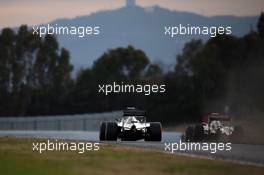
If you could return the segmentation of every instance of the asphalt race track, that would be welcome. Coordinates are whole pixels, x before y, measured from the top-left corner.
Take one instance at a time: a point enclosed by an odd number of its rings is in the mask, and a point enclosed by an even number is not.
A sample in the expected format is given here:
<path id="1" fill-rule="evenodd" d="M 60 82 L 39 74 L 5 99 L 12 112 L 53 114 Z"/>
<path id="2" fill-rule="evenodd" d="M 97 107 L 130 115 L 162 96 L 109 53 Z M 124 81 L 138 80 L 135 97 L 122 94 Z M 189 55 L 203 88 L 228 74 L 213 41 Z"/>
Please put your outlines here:
<path id="1" fill-rule="evenodd" d="M 181 155 L 185 155 L 189 156 L 210 158 L 215 159 L 219 159 L 237 162 L 239 163 L 252 164 L 257 165 L 264 166 L 264 145 L 235 144 L 232 144 L 232 148 L 231 151 L 218 151 L 214 154 L 207 151 L 175 151 L 173 154 Z M 14 137 L 33 138 L 56 139 L 83 140 L 92 141 L 99 141 L 98 138 L 99 132 L 75 131 L 0 131 L 0 137 L 10 136 Z M 153 149 L 158 151 L 162 151 L 167 153 L 172 154 L 172 153 L 167 150 L 165 151 L 165 144 L 174 143 L 178 143 L 180 140 L 181 133 L 175 132 L 163 132 L 163 136 L 162 142 L 146 142 L 142 141 L 132 142 L 123 142 L 119 141 L 115 142 L 102 142 L 108 144 L 118 144 L 127 146 L 138 147 L 148 149 Z"/>

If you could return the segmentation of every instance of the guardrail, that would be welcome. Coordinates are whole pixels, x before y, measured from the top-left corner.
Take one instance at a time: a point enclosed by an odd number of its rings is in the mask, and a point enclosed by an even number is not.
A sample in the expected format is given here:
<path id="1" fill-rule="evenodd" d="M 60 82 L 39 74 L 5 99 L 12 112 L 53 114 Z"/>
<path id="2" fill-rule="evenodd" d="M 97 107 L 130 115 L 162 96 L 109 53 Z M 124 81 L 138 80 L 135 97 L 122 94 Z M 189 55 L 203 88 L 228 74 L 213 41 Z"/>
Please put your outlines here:
<path id="1" fill-rule="evenodd" d="M 10 117 L 0 118 L 0 130 L 85 130 L 94 131 L 99 129 L 100 123 L 102 121 L 113 121 L 114 119 L 122 116 L 122 111 L 115 111 L 113 112 L 98 113 L 90 114 L 75 115 L 53 116 L 48 116 L 26 117 Z"/>

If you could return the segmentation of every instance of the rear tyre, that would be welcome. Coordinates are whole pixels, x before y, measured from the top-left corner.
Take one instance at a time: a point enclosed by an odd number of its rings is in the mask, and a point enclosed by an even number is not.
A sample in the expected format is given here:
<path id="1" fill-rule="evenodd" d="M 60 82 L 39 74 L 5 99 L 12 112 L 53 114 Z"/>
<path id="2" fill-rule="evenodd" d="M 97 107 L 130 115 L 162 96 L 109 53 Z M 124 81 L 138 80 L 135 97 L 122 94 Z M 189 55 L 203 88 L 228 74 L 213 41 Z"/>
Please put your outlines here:
<path id="1" fill-rule="evenodd" d="M 235 125 L 234 130 L 231 136 L 231 139 L 233 143 L 241 143 L 243 140 L 244 135 L 244 131 L 242 127 L 240 126 L 236 126 Z"/>
<path id="2" fill-rule="evenodd" d="M 185 131 L 185 141 L 188 142 L 192 142 L 194 137 L 194 128 L 191 126 L 187 127 L 187 129 Z"/>
<path id="3" fill-rule="evenodd" d="M 117 140 L 118 132 L 118 125 L 114 122 L 107 122 L 106 125 L 106 130 L 105 137 L 106 135 L 105 139 L 111 141 L 115 141 Z"/>
<path id="4" fill-rule="evenodd" d="M 152 122 L 154 123 L 150 123 L 150 126 L 147 131 L 147 135 L 148 135 L 145 139 L 145 141 L 161 141 L 162 139 L 162 127 L 161 123 L 157 122 Z"/>
<path id="5" fill-rule="evenodd" d="M 100 126 L 100 130 L 99 137 L 100 141 L 102 141 L 106 140 L 105 136 L 106 130 L 106 122 L 101 122 Z"/>
<path id="6" fill-rule="evenodd" d="M 196 126 L 195 124 L 194 133 L 194 141 L 199 141 L 197 142 L 202 141 L 203 141 L 204 137 L 204 130 L 202 125 L 201 124 L 197 124 Z"/>

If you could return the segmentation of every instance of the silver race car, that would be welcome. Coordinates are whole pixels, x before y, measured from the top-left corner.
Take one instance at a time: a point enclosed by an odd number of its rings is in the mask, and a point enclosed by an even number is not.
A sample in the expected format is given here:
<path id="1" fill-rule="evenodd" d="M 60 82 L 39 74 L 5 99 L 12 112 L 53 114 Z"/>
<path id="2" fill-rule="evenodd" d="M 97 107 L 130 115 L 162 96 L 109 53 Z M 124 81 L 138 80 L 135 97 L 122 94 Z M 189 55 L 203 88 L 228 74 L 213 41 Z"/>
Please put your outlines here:
<path id="1" fill-rule="evenodd" d="M 134 108 L 128 108 L 125 110 L 123 110 L 123 116 L 121 119 L 117 119 L 116 122 L 102 122 L 100 126 L 100 132 L 99 136 L 101 141 L 107 140 L 111 141 L 115 141 L 119 138 L 123 141 L 134 141 L 143 139 L 146 141 L 161 141 L 162 137 L 162 127 L 160 122 L 155 122 L 147 123 L 146 120 L 146 112 L 141 110 L 138 110 Z"/>

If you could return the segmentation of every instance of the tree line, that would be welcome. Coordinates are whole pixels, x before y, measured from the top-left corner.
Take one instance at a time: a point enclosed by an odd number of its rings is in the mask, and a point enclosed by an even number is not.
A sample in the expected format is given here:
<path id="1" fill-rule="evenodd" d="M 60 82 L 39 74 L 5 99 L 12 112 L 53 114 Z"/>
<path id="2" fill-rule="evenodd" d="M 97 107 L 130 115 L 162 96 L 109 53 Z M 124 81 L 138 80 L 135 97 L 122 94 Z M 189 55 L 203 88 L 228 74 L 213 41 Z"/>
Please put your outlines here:
<path id="1" fill-rule="evenodd" d="M 43 38 L 36 36 L 25 26 L 21 26 L 17 32 L 7 28 L 2 30 L 0 37 L 0 116 L 16 116 L 68 114 L 99 112 L 123 109 L 128 106 L 133 106 L 147 110 L 150 120 L 160 120 L 165 123 L 199 120 L 204 113 L 211 112 L 227 112 L 242 116 L 264 112 L 264 38 L 264 14 L 262 13 L 259 19 L 256 31 L 252 30 L 242 38 L 228 35 L 220 35 L 207 41 L 193 40 L 185 44 L 181 54 L 177 55 L 175 70 L 168 72 L 164 72 L 159 65 L 151 62 L 144 52 L 131 46 L 109 50 L 96 60 L 91 67 L 80 70 L 75 79 L 71 75 L 73 67 L 70 63 L 70 56 L 68 50 L 60 48 L 55 36 L 47 35 Z M 131 84 L 166 84 L 166 90 L 165 94 L 153 94 L 149 96 L 142 94 L 111 94 L 107 96 L 98 93 L 98 84 L 107 83 L 112 83 L 113 81 Z"/>
<path id="2" fill-rule="evenodd" d="M 21 26 L 16 33 L 10 28 L 3 29 L 0 36 L 0 116 L 7 116 L 42 115 L 56 113 L 64 109 L 62 109 L 64 101 L 63 100 L 65 94 L 70 84 L 72 84 L 72 80 L 70 75 L 73 68 L 68 61 L 70 61 L 69 52 L 65 49 L 60 49 L 57 41 L 55 37 L 47 34 L 43 39 L 33 34 L 26 26 Z"/>

